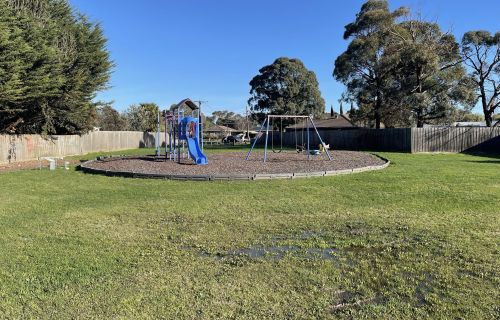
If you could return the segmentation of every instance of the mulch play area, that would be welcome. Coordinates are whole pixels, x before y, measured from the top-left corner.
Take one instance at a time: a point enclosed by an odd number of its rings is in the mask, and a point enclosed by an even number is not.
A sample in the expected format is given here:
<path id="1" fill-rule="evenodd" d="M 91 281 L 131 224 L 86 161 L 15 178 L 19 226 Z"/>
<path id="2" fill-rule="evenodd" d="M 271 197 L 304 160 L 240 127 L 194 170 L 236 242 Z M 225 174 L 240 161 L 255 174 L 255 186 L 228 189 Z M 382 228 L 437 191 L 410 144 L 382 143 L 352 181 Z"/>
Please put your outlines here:
<path id="1" fill-rule="evenodd" d="M 249 160 L 245 162 L 246 152 L 228 152 L 209 155 L 208 165 L 195 165 L 191 159 L 182 159 L 181 163 L 162 159 L 157 159 L 153 156 L 129 157 L 114 157 L 89 161 L 80 166 L 84 171 L 90 173 L 98 173 L 116 176 L 175 179 L 182 180 L 249 180 L 285 178 L 292 178 L 344 174 L 353 172 L 383 169 L 388 165 L 387 161 L 369 153 L 348 151 L 331 151 L 332 161 L 329 161 L 325 154 L 310 157 L 308 161 L 306 155 L 293 152 L 268 153 L 267 163 L 263 162 L 263 152 L 254 152 Z"/>

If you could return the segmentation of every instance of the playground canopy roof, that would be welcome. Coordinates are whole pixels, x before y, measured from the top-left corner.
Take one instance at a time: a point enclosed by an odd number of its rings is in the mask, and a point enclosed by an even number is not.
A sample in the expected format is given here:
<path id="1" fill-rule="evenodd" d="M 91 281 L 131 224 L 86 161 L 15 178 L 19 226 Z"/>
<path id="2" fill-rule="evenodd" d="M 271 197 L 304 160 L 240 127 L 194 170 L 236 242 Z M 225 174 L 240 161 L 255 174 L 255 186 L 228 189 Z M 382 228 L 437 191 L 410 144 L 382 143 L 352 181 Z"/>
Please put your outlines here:
<path id="1" fill-rule="evenodd" d="M 198 110 L 199 108 L 191 99 L 187 98 L 181 101 L 176 105 L 175 109 L 178 109 L 182 107 L 186 106 L 192 110 Z"/>

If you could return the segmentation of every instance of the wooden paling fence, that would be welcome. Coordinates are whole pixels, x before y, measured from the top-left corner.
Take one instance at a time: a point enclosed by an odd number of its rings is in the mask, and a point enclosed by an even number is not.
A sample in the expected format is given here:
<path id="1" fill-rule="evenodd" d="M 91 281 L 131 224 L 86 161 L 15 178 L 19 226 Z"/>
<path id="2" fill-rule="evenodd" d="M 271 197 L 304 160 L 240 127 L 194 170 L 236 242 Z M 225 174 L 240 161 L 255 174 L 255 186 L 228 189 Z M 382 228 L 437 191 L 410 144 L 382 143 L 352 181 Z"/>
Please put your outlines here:
<path id="1" fill-rule="evenodd" d="M 318 130 L 325 143 L 330 144 L 331 149 L 350 150 L 361 150 L 407 152 L 477 152 L 500 153 L 500 128 L 470 127 L 438 127 L 434 128 L 405 128 L 383 129 Z M 296 132 L 292 130 L 283 134 L 283 144 L 291 148 L 297 144 L 305 144 L 307 136 L 300 131 Z M 275 148 L 281 144 L 281 136 L 279 132 L 275 132 L 269 136 L 269 145 L 272 137 Z M 315 134 L 310 134 L 310 140 L 311 148 L 317 148 L 319 141 Z M 259 137 L 259 144 L 264 143 L 264 137 Z"/>
<path id="2" fill-rule="evenodd" d="M 500 127 L 490 128 L 466 127 L 444 127 L 442 128 L 415 128 L 377 129 L 325 130 L 319 130 L 321 137 L 332 149 L 407 152 L 475 152 L 500 153 Z M 101 152 L 155 146 L 155 134 L 139 132 L 93 132 L 83 135 L 59 135 L 46 138 L 39 135 L 0 135 L 0 163 L 4 163 L 36 159 L 40 157 L 77 155 L 94 152 Z M 282 137 L 284 146 L 294 147 L 297 139 L 299 144 L 305 143 L 306 134 L 292 130 L 281 135 L 278 131 L 271 134 L 269 140 L 274 136 L 274 147 L 280 147 Z M 311 149 L 316 149 L 320 143 L 316 135 L 311 132 L 310 137 Z M 264 142 L 262 135 L 259 139 L 259 144 Z M 164 134 L 161 134 L 162 144 L 164 141 Z"/>
<path id="3" fill-rule="evenodd" d="M 411 128 L 411 152 L 489 152 L 500 153 L 500 127 L 489 128 L 483 127 L 456 127 L 452 128 Z"/>
<path id="4" fill-rule="evenodd" d="M 43 137 L 39 135 L 0 135 L 0 163 L 4 163 L 37 159 L 41 157 L 62 157 L 72 155 L 77 155 L 95 152 L 111 151 L 155 146 L 155 133 L 149 133 L 125 131 L 100 131 L 98 132 L 93 132 L 83 135 L 58 135 L 47 137 Z M 161 142 L 164 143 L 164 135 L 162 132 L 161 137 Z"/>

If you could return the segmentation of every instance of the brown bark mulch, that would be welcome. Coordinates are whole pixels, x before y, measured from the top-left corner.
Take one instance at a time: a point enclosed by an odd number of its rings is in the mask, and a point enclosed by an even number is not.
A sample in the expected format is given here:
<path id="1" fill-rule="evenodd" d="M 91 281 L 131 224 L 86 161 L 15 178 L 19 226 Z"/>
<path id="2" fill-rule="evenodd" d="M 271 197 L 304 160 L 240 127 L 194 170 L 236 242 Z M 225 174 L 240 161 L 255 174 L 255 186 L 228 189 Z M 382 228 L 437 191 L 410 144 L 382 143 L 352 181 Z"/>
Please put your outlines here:
<path id="1" fill-rule="evenodd" d="M 331 151 L 332 161 L 329 161 L 326 155 L 310 156 L 310 160 L 307 160 L 307 155 L 291 151 L 279 153 L 268 152 L 267 163 L 263 162 L 263 152 L 254 152 L 249 161 L 245 161 L 246 153 L 240 152 L 232 152 L 207 155 L 209 164 L 204 166 L 196 165 L 189 159 L 183 159 L 181 164 L 173 161 L 167 161 L 149 156 L 126 158 L 112 158 L 85 164 L 89 168 L 114 171 L 156 174 L 195 175 L 226 175 L 259 174 L 302 173 L 351 169 L 373 166 L 385 165 L 385 161 L 369 153 L 349 151 Z"/>

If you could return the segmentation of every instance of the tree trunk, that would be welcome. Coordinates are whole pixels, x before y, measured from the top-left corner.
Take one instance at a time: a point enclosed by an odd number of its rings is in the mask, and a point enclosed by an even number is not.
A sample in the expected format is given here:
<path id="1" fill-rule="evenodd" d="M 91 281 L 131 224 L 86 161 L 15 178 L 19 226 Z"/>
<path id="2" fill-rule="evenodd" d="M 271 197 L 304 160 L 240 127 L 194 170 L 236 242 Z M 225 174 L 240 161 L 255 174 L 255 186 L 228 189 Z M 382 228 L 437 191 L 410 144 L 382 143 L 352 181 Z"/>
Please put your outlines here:
<path id="1" fill-rule="evenodd" d="M 424 124 L 423 115 L 423 108 L 421 105 L 421 100 L 419 99 L 419 105 L 417 111 L 417 128 L 422 128 Z M 417 93 L 420 94 L 422 93 L 421 70 L 422 71 L 420 67 L 417 67 L 416 71 L 417 79 Z M 419 94 L 419 98 L 422 98 L 420 96 Z"/>
<path id="2" fill-rule="evenodd" d="M 486 96 L 486 92 L 484 84 L 484 80 L 480 80 L 479 84 L 481 95 L 481 101 L 483 109 L 484 116 L 486 124 L 487 127 L 491 127 L 492 123 L 492 114 L 491 110 L 489 110 Z"/>
<path id="3" fill-rule="evenodd" d="M 381 125 L 381 110 L 382 104 L 379 93 L 377 93 L 377 96 L 375 108 L 375 115 L 376 129 L 380 129 Z"/>
<path id="4" fill-rule="evenodd" d="M 493 112 L 485 111 L 484 114 L 486 125 L 487 127 L 491 127 L 493 122 L 492 113 Z"/>
<path id="5" fill-rule="evenodd" d="M 417 128 L 422 128 L 424 126 L 424 122 L 421 118 L 420 116 L 417 120 Z"/>

